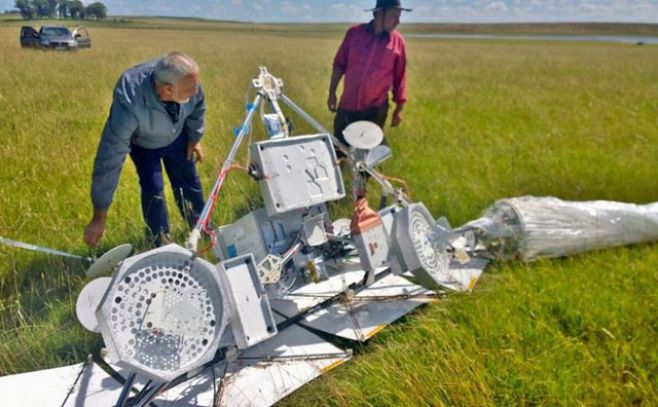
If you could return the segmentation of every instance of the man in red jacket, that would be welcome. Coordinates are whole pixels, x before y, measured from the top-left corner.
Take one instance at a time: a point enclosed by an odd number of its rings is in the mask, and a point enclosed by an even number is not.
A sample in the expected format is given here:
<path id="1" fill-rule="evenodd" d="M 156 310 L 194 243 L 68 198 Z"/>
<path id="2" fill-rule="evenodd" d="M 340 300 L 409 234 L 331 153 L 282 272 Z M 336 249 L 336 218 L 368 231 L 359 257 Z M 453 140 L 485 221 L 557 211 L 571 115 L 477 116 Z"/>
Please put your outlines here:
<path id="1" fill-rule="evenodd" d="M 386 122 L 389 105 L 389 92 L 392 91 L 395 106 L 390 125 L 396 128 L 402 121 L 403 108 L 407 99 L 406 90 L 406 57 L 404 37 L 395 30 L 399 23 L 402 11 L 412 11 L 401 6 L 400 0 L 377 0 L 376 6 L 372 10 L 374 18 L 369 23 L 352 26 L 348 31 L 334 59 L 333 68 L 327 104 L 330 111 L 336 112 L 334 123 L 334 136 L 344 144 L 343 130 L 352 122 L 363 120 L 378 124 L 383 130 Z M 339 103 L 337 103 L 336 88 L 344 75 L 344 90 Z"/>

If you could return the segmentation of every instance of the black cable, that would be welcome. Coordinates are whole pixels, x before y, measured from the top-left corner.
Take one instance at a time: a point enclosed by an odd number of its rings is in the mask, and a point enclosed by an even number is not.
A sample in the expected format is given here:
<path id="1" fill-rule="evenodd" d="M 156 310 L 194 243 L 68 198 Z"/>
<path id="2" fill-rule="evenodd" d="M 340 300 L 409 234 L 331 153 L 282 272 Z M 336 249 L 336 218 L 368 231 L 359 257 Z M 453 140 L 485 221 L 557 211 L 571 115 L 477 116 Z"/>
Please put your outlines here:
<path id="1" fill-rule="evenodd" d="M 216 384 L 215 369 L 213 368 L 211 368 L 212 375 L 213 393 L 213 400 L 212 407 L 216 407 L 217 405 L 217 389 Z"/>

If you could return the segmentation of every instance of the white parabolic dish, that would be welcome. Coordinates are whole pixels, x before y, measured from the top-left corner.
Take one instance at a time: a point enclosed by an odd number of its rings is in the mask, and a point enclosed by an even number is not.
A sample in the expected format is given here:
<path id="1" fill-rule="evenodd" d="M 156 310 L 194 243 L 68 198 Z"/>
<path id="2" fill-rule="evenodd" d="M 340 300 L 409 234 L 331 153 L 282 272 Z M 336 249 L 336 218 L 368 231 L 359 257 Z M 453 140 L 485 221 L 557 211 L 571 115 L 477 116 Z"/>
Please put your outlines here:
<path id="1" fill-rule="evenodd" d="M 351 123 L 343 132 L 346 142 L 353 147 L 366 150 L 372 149 L 381 143 L 383 139 L 383 131 L 377 124 L 366 121 L 356 121 L 358 122 Z"/>

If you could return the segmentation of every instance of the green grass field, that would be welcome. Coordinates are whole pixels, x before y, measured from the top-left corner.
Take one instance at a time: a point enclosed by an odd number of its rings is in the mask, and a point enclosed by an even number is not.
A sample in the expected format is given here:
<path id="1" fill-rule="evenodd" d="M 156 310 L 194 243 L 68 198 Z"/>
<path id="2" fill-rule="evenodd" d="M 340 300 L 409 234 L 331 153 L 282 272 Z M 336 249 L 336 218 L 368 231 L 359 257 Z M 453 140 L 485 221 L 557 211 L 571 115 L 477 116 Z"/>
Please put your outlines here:
<path id="1" fill-rule="evenodd" d="M 554 196 L 571 200 L 604 199 L 640 203 L 658 201 L 658 47 L 596 43 L 448 40 L 408 40 L 410 98 L 402 128 L 385 130 L 396 155 L 384 167 L 386 173 L 407 179 L 415 200 L 424 202 L 435 216 L 445 215 L 455 226 L 475 218 L 496 199 L 521 195 Z M 566 259 L 525 264 L 501 263 L 491 266 L 471 295 L 456 295 L 418 311 L 384 331 L 364 347 L 356 346 L 356 357 L 288 398 L 283 405 L 657 405 L 658 397 L 658 248 L 655 244 L 593 253 Z M 232 128 L 243 120 L 246 86 L 262 64 L 286 81 L 285 92 L 325 125 L 331 126 L 331 115 L 325 107 L 331 61 L 346 25 L 275 29 L 253 25 L 153 19 L 159 30 L 149 29 L 149 20 L 92 25 L 93 49 L 71 53 L 22 50 L 18 42 L 20 21 L 0 20 L 0 236 L 85 255 L 91 254 L 82 241 L 82 230 L 90 216 L 89 183 L 94 154 L 109 107 L 113 86 L 123 69 L 174 49 L 190 53 L 200 64 L 209 107 L 207 133 L 203 141 L 209 159 L 200 168 L 205 188 L 209 189 L 232 142 Z M 75 297 L 85 283 L 84 264 L 0 246 L 0 376 L 83 361 L 90 349 L 102 346 L 100 337 L 86 332 L 75 320 Z M 138 184 L 132 163 L 127 161 L 100 252 L 125 242 L 143 244 Z M 224 199 L 216 210 L 215 223 L 222 224 L 259 205 L 257 185 L 237 172 L 226 182 Z M 170 207 L 178 241 L 186 236 L 182 222 Z"/>

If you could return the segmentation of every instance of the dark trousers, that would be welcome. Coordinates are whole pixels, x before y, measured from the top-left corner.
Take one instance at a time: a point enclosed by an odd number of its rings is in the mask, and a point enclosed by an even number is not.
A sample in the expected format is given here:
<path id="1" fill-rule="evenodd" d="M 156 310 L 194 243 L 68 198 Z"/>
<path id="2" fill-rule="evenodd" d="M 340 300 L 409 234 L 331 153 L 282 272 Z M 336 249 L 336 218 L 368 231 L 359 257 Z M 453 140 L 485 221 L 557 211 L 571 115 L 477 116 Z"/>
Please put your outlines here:
<path id="1" fill-rule="evenodd" d="M 350 124 L 357 121 L 367 121 L 372 122 L 380 126 L 383 130 L 386 122 L 389 106 L 387 101 L 384 105 L 367 109 L 360 111 L 348 111 L 340 109 L 337 110 L 334 120 L 334 136 L 344 144 L 347 145 L 343 133 L 346 127 Z M 337 150 L 339 158 L 345 157 L 341 152 Z M 382 144 L 387 145 L 385 138 Z"/>
<path id="2" fill-rule="evenodd" d="M 194 161 L 187 160 L 187 137 L 183 134 L 168 146 L 156 149 L 147 149 L 133 144 L 130 155 L 136 167 L 141 189 L 141 196 L 142 212 L 150 234 L 155 238 L 158 245 L 161 234 L 166 234 L 170 233 L 167 210 L 164 193 L 164 182 L 162 172 L 162 162 L 168 175 L 179 211 L 189 225 L 193 226 L 205 206 L 200 180 L 196 170 Z"/>

